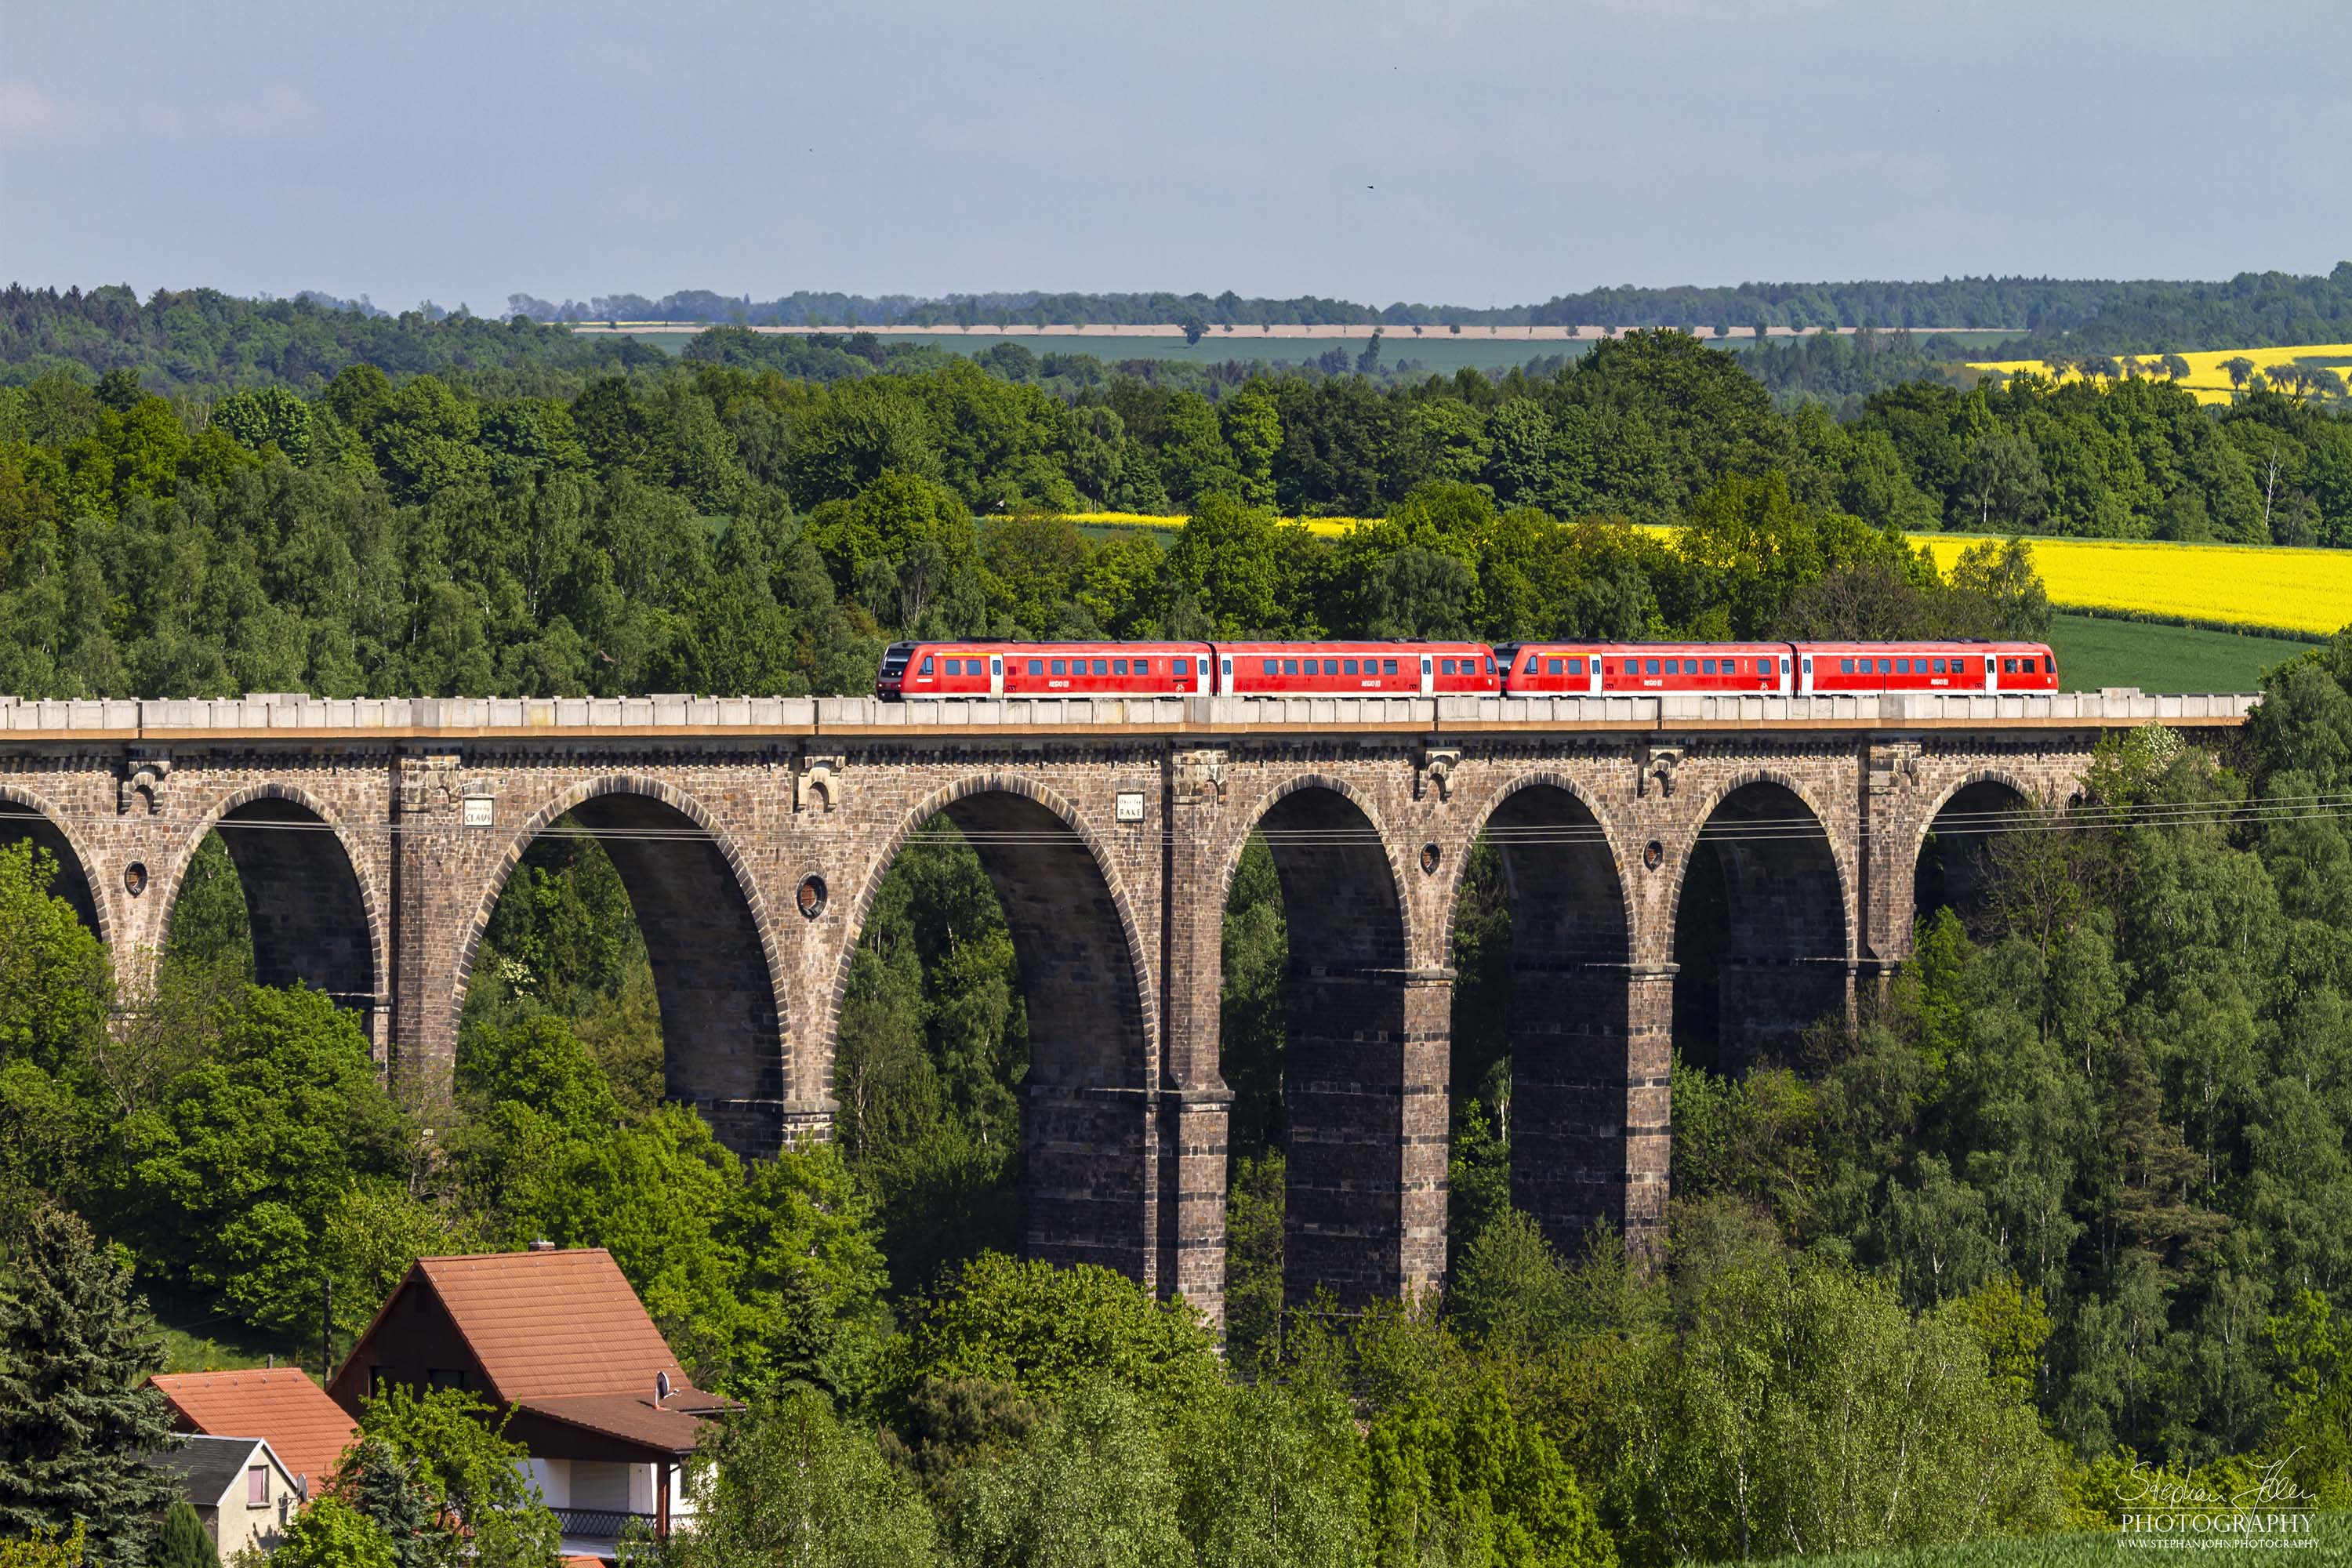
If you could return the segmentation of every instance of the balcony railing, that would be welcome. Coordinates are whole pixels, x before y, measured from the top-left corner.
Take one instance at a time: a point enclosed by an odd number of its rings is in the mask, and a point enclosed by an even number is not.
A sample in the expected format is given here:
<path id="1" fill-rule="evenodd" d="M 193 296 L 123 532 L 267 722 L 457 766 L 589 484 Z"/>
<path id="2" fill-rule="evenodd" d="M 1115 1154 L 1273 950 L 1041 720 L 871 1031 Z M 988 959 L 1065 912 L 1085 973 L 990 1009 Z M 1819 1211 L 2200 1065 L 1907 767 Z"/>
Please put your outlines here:
<path id="1" fill-rule="evenodd" d="M 648 1513 L 614 1510 L 555 1507 L 551 1510 L 564 1536 L 598 1540 L 617 1540 L 633 1521 L 641 1522 L 648 1533 L 656 1528 L 656 1516 Z"/>

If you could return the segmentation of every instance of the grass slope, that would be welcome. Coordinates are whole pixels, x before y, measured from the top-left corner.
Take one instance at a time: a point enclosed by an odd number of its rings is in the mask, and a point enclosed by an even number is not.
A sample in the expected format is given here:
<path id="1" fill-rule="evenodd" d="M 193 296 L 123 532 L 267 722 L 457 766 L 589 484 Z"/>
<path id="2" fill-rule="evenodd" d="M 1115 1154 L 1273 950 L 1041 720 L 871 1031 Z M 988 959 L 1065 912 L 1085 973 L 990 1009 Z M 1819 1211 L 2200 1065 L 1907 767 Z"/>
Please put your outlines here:
<path id="1" fill-rule="evenodd" d="M 2312 644 L 2250 634 L 2237 634 L 2153 623 L 2062 614 L 2055 616 L 2049 642 L 2057 655 L 2063 685 L 2069 689 L 2095 690 L 2105 687 L 2137 687 L 2151 693 L 2255 691 L 2265 671 L 2310 649 Z"/>

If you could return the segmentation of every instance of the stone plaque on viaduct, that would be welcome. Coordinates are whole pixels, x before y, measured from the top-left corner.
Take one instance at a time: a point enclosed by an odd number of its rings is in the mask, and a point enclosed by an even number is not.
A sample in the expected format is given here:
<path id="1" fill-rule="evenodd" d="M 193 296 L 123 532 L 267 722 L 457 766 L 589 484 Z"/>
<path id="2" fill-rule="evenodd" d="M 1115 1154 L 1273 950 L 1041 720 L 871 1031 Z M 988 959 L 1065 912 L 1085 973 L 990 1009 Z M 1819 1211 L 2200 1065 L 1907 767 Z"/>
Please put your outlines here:
<path id="1" fill-rule="evenodd" d="M 599 837 L 628 889 L 657 982 L 669 1095 L 698 1106 L 730 1146 L 754 1155 L 829 1128 L 837 1017 L 861 924 L 896 852 L 938 817 L 971 841 L 1011 923 L 1034 1045 L 1024 1112 L 1024 1236 L 1036 1256 L 1102 1263 L 1217 1311 L 1223 1297 L 1227 1104 L 1218 1040 L 1222 916 L 1244 842 L 1259 832 L 1272 849 L 1289 921 L 1286 1268 L 1294 1300 L 1324 1287 L 1352 1302 L 1432 1284 L 1444 1270 L 1452 923 L 1465 866 L 1482 834 L 1501 854 L 1512 910 L 1513 1197 L 1565 1246 L 1601 1221 L 1639 1237 L 1662 1223 L 1666 1195 L 1677 903 L 1703 872 L 1730 933 L 1700 1006 L 1730 1060 L 1773 1051 L 1906 955 L 1919 855 L 1931 831 L 2066 804 L 2103 731 L 2150 722 L 2211 731 L 2242 723 L 2250 698 L 1864 696 L 887 703 L 859 699 L 0 701 L 0 837 L 38 840 L 131 990 L 150 974 L 193 855 L 217 827 L 247 891 L 259 980 L 311 984 L 361 1014 L 394 1082 L 427 1107 L 447 1094 L 460 1013 L 481 939 L 506 879 L 533 838 L 564 819 Z"/>

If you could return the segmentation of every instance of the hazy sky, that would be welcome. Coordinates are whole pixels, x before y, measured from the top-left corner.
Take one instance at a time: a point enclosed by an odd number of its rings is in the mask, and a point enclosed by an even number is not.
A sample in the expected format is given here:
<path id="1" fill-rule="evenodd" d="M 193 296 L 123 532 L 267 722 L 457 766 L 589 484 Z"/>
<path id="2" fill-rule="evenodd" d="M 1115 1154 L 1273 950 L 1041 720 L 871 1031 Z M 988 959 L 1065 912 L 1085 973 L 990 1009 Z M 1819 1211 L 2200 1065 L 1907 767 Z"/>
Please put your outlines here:
<path id="1" fill-rule="evenodd" d="M 1968 272 L 2212 278 L 2252 268 L 2321 272 L 2352 254 L 2352 4 L 2158 0 L 1475 3 L 867 4 L 131 5 L 0 0 L 0 280 L 334 293 L 495 310 L 514 289 L 550 298 L 699 287 L 766 298 L 801 287 L 926 293 L 989 288 L 1220 289 L 1486 305 L 1612 283 L 1934 277 Z"/>

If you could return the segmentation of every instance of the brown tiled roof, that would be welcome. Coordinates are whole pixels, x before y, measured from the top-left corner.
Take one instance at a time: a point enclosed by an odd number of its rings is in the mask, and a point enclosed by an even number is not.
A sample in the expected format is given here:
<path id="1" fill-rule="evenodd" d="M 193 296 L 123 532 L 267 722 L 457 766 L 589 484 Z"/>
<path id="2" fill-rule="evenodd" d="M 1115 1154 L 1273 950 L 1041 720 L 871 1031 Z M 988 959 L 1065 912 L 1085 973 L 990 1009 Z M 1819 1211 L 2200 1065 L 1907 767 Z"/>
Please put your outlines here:
<path id="1" fill-rule="evenodd" d="M 289 1474 L 306 1478 L 314 1495 L 328 1478 L 356 1429 L 351 1416 L 296 1367 L 197 1373 L 160 1374 L 150 1380 L 171 1404 L 178 1429 L 212 1436 L 266 1439 Z"/>
<path id="2" fill-rule="evenodd" d="M 521 1409 L 544 1417 L 673 1453 L 684 1453 L 694 1448 L 709 1424 L 700 1416 L 667 1405 L 656 1408 L 650 1390 L 643 1396 L 614 1394 L 527 1398 L 519 1402 Z"/>
<path id="3" fill-rule="evenodd" d="M 607 1250 L 595 1248 L 423 1258 L 416 1264 L 479 1362 L 494 1399 L 509 1404 L 590 1395 L 623 1395 L 650 1402 L 660 1372 L 683 1394 L 690 1390 L 689 1381 Z"/>

